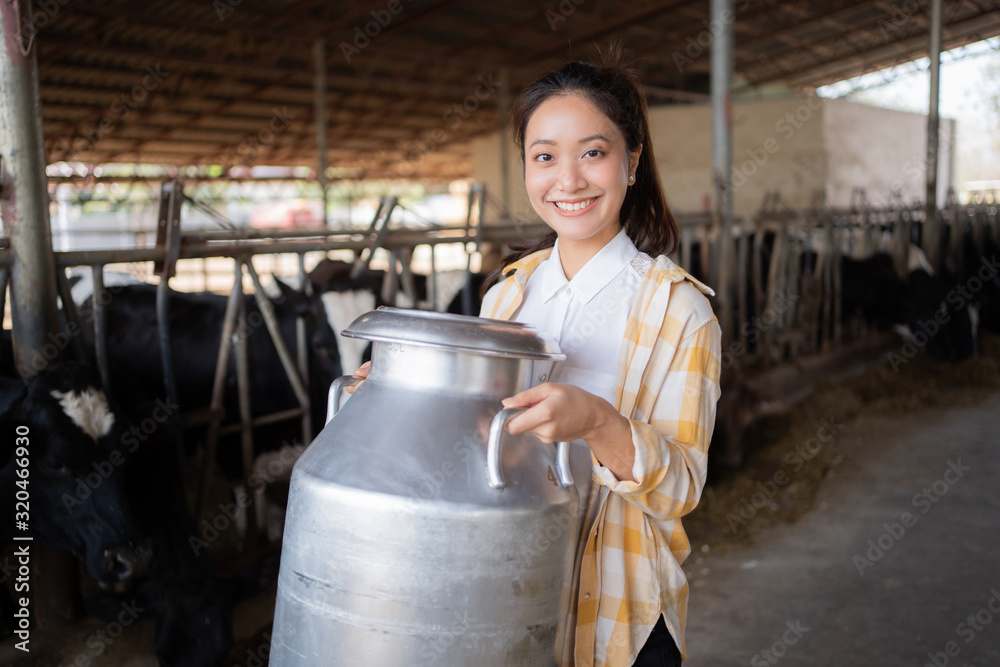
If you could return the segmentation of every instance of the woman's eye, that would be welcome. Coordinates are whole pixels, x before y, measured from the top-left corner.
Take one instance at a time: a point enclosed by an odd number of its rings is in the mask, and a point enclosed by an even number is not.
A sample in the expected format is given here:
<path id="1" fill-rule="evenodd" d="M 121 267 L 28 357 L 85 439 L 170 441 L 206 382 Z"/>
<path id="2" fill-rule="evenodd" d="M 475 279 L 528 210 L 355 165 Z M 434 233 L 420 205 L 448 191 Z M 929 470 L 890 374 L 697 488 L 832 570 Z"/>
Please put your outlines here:
<path id="1" fill-rule="evenodd" d="M 534 159 L 537 161 L 545 162 L 550 161 L 553 159 L 551 155 L 546 153 L 541 153 L 536 155 Z"/>
<path id="2" fill-rule="evenodd" d="M 584 155 L 586 157 L 599 157 L 604 154 L 602 150 L 596 149 L 592 149 L 587 151 Z"/>

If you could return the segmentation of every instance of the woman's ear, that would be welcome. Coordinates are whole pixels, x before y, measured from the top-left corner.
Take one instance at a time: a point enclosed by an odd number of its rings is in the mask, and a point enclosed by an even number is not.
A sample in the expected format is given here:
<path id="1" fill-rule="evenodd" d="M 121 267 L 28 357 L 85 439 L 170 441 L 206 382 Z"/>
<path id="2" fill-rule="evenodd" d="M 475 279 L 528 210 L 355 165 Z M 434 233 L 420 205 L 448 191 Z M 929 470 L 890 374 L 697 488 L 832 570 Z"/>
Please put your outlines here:
<path id="1" fill-rule="evenodd" d="M 629 184 L 635 184 L 635 176 L 637 171 L 639 158 L 642 152 L 643 144 L 639 144 L 635 150 L 629 152 Z"/>

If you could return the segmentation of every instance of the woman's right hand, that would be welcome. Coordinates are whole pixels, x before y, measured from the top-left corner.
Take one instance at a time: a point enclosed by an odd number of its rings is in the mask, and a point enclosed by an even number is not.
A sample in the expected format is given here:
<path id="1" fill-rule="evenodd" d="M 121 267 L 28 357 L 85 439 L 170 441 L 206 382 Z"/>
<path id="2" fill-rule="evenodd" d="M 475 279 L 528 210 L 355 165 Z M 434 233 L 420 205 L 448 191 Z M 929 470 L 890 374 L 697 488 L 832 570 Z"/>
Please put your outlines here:
<path id="1" fill-rule="evenodd" d="M 353 394 L 363 383 L 365 378 L 367 378 L 369 374 L 371 362 L 365 362 L 365 363 L 353 372 L 353 377 L 363 380 L 348 386 L 345 389 L 348 394 Z"/>

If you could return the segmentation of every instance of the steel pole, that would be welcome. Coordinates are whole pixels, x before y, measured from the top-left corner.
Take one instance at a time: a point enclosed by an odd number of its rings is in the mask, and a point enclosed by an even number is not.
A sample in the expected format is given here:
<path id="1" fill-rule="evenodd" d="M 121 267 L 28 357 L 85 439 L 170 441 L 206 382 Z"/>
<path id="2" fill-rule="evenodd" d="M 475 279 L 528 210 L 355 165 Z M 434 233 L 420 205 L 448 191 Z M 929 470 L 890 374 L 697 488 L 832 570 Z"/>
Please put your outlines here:
<path id="1" fill-rule="evenodd" d="M 0 0 L 0 156 L 5 170 L 0 207 L 5 233 L 9 238 L 13 257 L 11 281 L 11 315 L 15 366 L 25 382 L 59 358 L 60 348 L 53 341 L 59 326 L 55 265 L 51 235 L 38 71 L 30 2 Z M 76 559 L 69 553 L 36 545 L 32 549 L 32 570 L 35 617 L 40 629 L 55 629 L 81 616 L 82 605 Z"/>
<path id="2" fill-rule="evenodd" d="M 733 69 L 733 24 L 734 20 L 732 0 L 711 0 L 711 27 L 713 35 L 711 62 L 712 143 L 713 175 L 717 200 L 716 205 L 720 223 L 719 250 L 717 257 L 718 272 L 716 276 L 719 312 L 724 344 L 731 335 L 731 303 L 729 286 L 732 279 L 732 228 L 733 206 L 732 179 L 731 84 Z"/>
<path id="3" fill-rule="evenodd" d="M 327 152 L 328 147 L 326 103 L 326 67 L 325 42 L 321 39 L 317 39 L 313 46 L 313 54 L 315 74 L 314 83 L 314 111 L 318 157 L 317 166 L 317 180 L 322 192 L 322 221 L 325 228 L 328 224 L 327 205 L 328 207 Z"/>
<path id="4" fill-rule="evenodd" d="M 508 118 L 511 102 L 510 97 L 509 68 L 500 69 L 499 82 L 498 123 L 500 129 L 500 156 L 501 178 L 501 191 L 500 196 L 503 207 L 503 215 L 509 215 L 511 210 L 510 177 L 509 163 L 510 159 L 510 141 L 507 129 Z"/>
<path id="5" fill-rule="evenodd" d="M 11 2 L 4 0 L 0 2 L 0 103 L 0 151 L 8 180 L 1 208 L 5 233 L 9 238 L 14 259 L 11 284 L 11 304 L 15 366 L 25 380 L 39 371 L 32 363 L 50 341 L 49 336 L 56 333 L 59 323 L 56 298 L 55 266 L 50 225 L 42 119 L 36 55 L 31 40 L 22 26 L 32 27 L 30 3 L 18 3 L 20 16 Z"/>
<path id="6" fill-rule="evenodd" d="M 939 125 L 940 54 L 942 41 L 943 7 L 943 0 L 931 0 L 929 21 L 930 29 L 929 59 L 930 63 L 930 83 L 926 149 L 926 171 L 925 216 L 923 240 L 923 248 L 931 266 L 940 270 L 940 233 L 937 217 L 937 192 Z"/>

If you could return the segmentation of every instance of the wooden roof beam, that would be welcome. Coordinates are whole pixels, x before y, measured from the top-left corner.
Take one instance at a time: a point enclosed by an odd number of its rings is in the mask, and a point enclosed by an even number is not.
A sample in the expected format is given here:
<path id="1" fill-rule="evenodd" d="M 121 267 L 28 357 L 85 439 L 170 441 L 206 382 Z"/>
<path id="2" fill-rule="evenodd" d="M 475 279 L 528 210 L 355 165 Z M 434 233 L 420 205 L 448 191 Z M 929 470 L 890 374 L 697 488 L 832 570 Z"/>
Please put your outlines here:
<path id="1" fill-rule="evenodd" d="M 600 38 L 617 31 L 633 23 L 648 21 L 680 6 L 684 0 L 661 0 L 652 4 L 635 8 L 630 7 L 630 11 L 622 11 L 615 20 L 598 22 L 598 27 L 593 27 L 575 32 L 571 36 L 572 43 L 582 43 Z M 516 58 L 514 62 L 519 64 L 536 62 L 551 55 L 565 50 L 562 40 L 558 40 L 558 45 L 544 47 L 524 54 Z"/>
<path id="2" fill-rule="evenodd" d="M 149 138 L 136 142 L 128 149 L 107 154 L 102 158 L 106 161 L 111 161 L 125 153 L 136 153 L 144 146 L 152 142 L 169 138 L 181 131 L 195 126 L 207 119 L 219 116 L 236 106 L 247 101 L 254 99 L 277 87 L 282 84 L 276 82 L 272 82 L 257 87 L 248 95 L 239 99 L 226 101 L 207 112 L 196 116 L 186 123 L 166 129 Z"/>
<path id="3" fill-rule="evenodd" d="M 1000 34 L 1000 15 L 991 11 L 946 26 L 946 37 L 943 41 L 943 50 L 948 50 L 984 38 Z M 901 54 L 902 58 L 896 65 L 926 56 L 928 45 L 926 35 L 911 35 L 854 55 L 863 58 L 865 62 L 871 63 L 871 67 L 880 69 L 885 66 L 891 66 L 888 56 L 879 53 L 888 49 Z M 800 67 L 782 74 L 784 80 L 793 81 L 803 85 L 824 85 L 857 74 L 838 66 L 840 61 L 830 61 L 816 65 Z"/>
<path id="4" fill-rule="evenodd" d="M 870 2 L 860 0 L 848 6 L 841 6 L 826 12 L 803 19 L 789 25 L 782 26 L 776 30 L 764 28 L 761 34 L 742 41 L 737 45 L 743 49 L 752 51 L 757 47 L 783 33 L 796 32 L 805 29 L 817 27 L 828 27 L 832 24 L 839 24 L 839 19 L 842 17 L 855 15 L 858 9 L 868 6 Z M 850 30 L 858 29 L 854 25 Z M 784 2 L 777 5 L 783 7 Z"/>
<path id="5" fill-rule="evenodd" d="M 874 50 L 883 46 L 894 47 L 909 37 L 914 36 L 913 32 L 904 36 L 898 36 L 894 39 L 886 39 L 892 36 L 886 34 L 885 30 L 890 20 L 891 14 L 868 20 L 862 25 L 853 24 L 853 30 L 844 29 L 841 34 L 832 37 L 826 41 L 840 40 L 840 48 L 834 46 L 834 51 L 838 58 L 843 51 L 843 44 L 849 44 L 853 50 L 847 56 L 851 57 L 866 50 Z M 952 11 L 951 24 L 946 17 L 945 32 L 957 21 L 975 20 L 977 16 L 973 15 L 958 17 Z M 785 57 L 794 57 L 794 50 L 790 49 L 786 51 L 766 54 L 766 59 Z M 994 7 L 982 11 L 978 16 L 988 16 L 1000 10 L 1000 2 L 994 2 Z M 737 62 L 737 71 L 743 71 L 748 70 Z M 953 2 L 946 9 L 961 5 L 961 3 Z M 864 45 L 859 46 L 853 41 L 864 41 Z M 908 53 L 905 48 L 899 53 Z"/>

